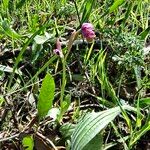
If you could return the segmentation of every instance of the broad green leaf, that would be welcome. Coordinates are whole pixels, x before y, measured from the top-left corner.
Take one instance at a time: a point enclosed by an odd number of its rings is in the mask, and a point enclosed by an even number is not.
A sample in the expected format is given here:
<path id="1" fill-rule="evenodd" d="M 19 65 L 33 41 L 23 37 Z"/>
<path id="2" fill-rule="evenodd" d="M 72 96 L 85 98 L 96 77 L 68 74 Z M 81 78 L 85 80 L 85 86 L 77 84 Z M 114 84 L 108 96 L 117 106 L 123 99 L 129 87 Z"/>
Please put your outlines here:
<path id="1" fill-rule="evenodd" d="M 37 106 L 39 119 L 40 119 L 46 116 L 46 115 L 51 108 L 52 107 L 52 103 L 54 98 L 55 85 L 53 77 L 48 73 L 47 74 L 44 79 L 42 83 L 42 85 L 40 91 L 39 98 Z"/>
<path id="2" fill-rule="evenodd" d="M 45 35 L 41 36 L 39 35 L 35 36 L 35 38 L 34 39 L 37 44 L 44 44 L 47 40 L 51 38 L 51 37 L 46 31 Z"/>
<path id="3" fill-rule="evenodd" d="M 43 36 L 37 35 L 34 39 L 37 44 L 42 44 L 46 42 L 48 40 L 47 37 Z"/>
<path id="4" fill-rule="evenodd" d="M 115 0 L 113 4 L 109 9 L 109 13 L 110 13 L 117 9 L 119 6 L 123 4 L 124 0 Z"/>
<path id="5" fill-rule="evenodd" d="M 103 146 L 102 148 L 103 144 L 103 138 L 101 133 L 97 134 L 83 149 L 84 150 L 102 150 Z"/>
<path id="6" fill-rule="evenodd" d="M 31 56 L 32 64 L 34 64 L 37 59 L 38 59 L 42 52 L 41 50 L 43 49 L 43 45 L 41 44 L 37 44 L 35 41 L 32 46 L 32 55 Z"/>
<path id="7" fill-rule="evenodd" d="M 10 26 L 7 19 L 5 19 L 2 23 L 1 28 L 2 26 L 3 31 L 5 34 L 6 35 L 14 39 L 18 39 L 21 38 L 21 35 L 20 35 L 13 30 Z"/>
<path id="8" fill-rule="evenodd" d="M 111 109 L 96 113 L 94 112 L 90 113 L 83 117 L 83 119 L 79 122 L 72 135 L 71 140 L 71 150 L 83 150 L 84 147 L 105 127 L 113 120 L 115 119 L 115 118 L 121 111 L 120 107 L 114 107 L 116 108 L 111 108 Z M 133 110 L 133 111 L 135 110 L 131 107 L 127 106 L 123 106 L 124 109 Z"/>
<path id="9" fill-rule="evenodd" d="M 34 146 L 34 140 L 32 136 L 27 136 L 23 138 L 22 143 L 24 150 L 33 150 Z"/>

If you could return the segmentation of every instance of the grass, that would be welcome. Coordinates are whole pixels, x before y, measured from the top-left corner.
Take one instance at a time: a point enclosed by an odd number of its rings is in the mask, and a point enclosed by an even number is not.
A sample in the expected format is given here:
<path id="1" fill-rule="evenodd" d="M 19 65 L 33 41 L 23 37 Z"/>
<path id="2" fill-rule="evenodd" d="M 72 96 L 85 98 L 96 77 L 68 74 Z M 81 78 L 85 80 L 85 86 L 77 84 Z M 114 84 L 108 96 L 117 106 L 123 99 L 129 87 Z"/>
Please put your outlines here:
<path id="1" fill-rule="evenodd" d="M 123 149 L 127 150 L 132 149 L 149 149 L 150 117 L 150 83 L 149 76 L 150 72 L 149 53 L 144 53 L 143 49 L 149 41 L 149 26 L 150 22 L 149 17 L 149 10 L 150 6 L 148 0 L 129 1 L 119 0 L 105 0 L 101 2 L 96 0 L 80 0 L 74 1 L 64 0 L 44 1 L 36 0 L 33 1 L 29 0 L 24 1 L 14 0 L 2 0 L 0 3 L 0 93 L 0 114 L 1 118 L 0 135 L 0 148 L 3 149 L 52 149 L 92 149 L 96 150 L 101 149 Z M 89 43 L 82 37 L 80 29 L 83 22 L 88 22 L 92 23 L 95 29 L 96 37 L 92 43 Z M 62 47 L 63 59 L 56 55 L 52 52 L 56 47 L 56 39 L 60 39 Z M 51 89 L 55 89 L 54 95 Z M 37 107 L 38 103 L 41 107 Z"/>

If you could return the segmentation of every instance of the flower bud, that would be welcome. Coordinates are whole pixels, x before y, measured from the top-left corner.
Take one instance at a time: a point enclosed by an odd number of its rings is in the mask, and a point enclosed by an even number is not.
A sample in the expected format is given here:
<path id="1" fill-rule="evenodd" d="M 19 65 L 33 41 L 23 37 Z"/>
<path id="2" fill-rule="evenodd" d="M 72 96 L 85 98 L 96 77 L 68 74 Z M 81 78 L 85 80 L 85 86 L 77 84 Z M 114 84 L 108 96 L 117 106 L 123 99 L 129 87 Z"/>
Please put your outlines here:
<path id="1" fill-rule="evenodd" d="M 61 50 L 61 44 L 59 38 L 57 38 L 56 41 L 56 48 L 60 50 Z"/>
<path id="2" fill-rule="evenodd" d="M 59 38 L 57 38 L 56 43 L 56 49 L 53 50 L 53 53 L 61 57 L 62 58 L 63 58 L 63 54 L 61 48 L 61 44 L 59 40 Z"/>
<path id="3" fill-rule="evenodd" d="M 83 23 L 81 29 L 82 34 L 84 37 L 84 39 L 85 37 L 88 42 L 92 42 L 96 35 L 95 34 L 93 25 L 90 23 Z"/>

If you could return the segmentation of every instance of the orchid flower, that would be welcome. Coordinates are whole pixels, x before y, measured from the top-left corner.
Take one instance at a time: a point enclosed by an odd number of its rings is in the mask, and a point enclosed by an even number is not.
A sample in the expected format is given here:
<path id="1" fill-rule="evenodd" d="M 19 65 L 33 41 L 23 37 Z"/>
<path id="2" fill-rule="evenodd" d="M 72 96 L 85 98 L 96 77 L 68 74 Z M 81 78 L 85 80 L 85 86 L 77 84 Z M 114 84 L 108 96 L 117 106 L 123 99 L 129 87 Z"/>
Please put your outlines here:
<path id="1" fill-rule="evenodd" d="M 82 34 L 84 38 L 87 38 L 85 39 L 89 42 L 92 42 L 93 40 L 96 36 L 95 34 L 93 25 L 90 23 L 83 23 L 81 29 Z"/>
<path id="2" fill-rule="evenodd" d="M 60 44 L 59 38 L 57 38 L 56 43 L 56 49 L 53 50 L 54 54 L 55 54 L 61 57 L 62 59 L 64 57 L 62 51 L 61 46 L 61 42 Z"/>

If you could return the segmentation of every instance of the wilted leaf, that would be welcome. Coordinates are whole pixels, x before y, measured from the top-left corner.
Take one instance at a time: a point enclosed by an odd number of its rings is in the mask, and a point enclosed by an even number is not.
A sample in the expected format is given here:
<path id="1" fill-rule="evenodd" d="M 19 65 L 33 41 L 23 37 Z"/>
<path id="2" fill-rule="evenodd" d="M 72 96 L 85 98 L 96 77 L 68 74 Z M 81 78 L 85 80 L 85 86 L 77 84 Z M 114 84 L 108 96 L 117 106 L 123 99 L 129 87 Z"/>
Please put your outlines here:
<path id="1" fill-rule="evenodd" d="M 28 100 L 32 107 L 36 108 L 36 100 L 35 102 L 34 94 L 30 92 L 27 93 Z"/>
<path id="2" fill-rule="evenodd" d="M 0 65 L 0 71 L 12 73 L 13 72 L 13 68 L 12 68 L 8 66 Z M 18 74 L 22 75 L 22 72 L 19 70 L 15 70 L 15 73 Z"/>
<path id="3" fill-rule="evenodd" d="M 69 39 L 69 41 L 67 47 L 68 47 L 68 51 L 70 51 L 72 47 L 74 40 L 76 40 L 77 37 L 79 33 L 79 30 L 78 32 L 74 31 L 74 33 L 73 31 Z"/>
<path id="4" fill-rule="evenodd" d="M 57 118 L 57 117 L 60 113 L 60 112 L 59 108 L 53 108 L 49 110 L 47 114 L 47 116 L 48 116 L 53 119 L 54 122 Z"/>

